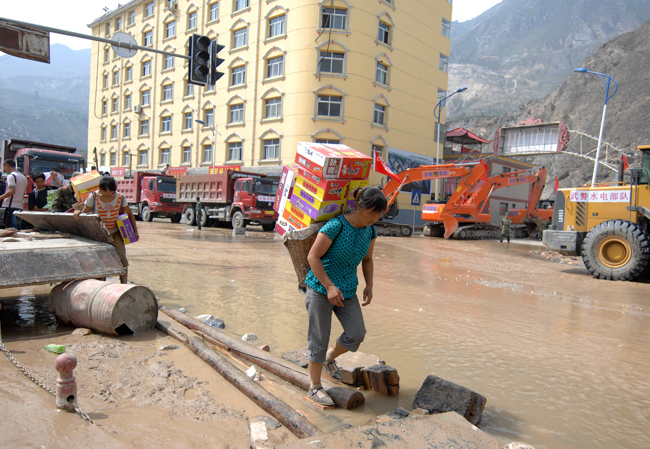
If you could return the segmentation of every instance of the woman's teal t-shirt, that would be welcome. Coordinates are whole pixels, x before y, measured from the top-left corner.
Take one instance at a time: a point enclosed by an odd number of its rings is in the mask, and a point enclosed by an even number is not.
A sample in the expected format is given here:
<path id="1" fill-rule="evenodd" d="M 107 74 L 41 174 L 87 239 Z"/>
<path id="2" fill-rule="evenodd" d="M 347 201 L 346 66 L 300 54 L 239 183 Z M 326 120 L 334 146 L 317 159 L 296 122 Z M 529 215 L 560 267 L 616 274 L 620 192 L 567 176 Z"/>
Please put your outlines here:
<path id="1" fill-rule="evenodd" d="M 345 299 L 352 298 L 355 294 L 358 286 L 357 267 L 367 254 L 371 241 L 378 236 L 374 226 L 359 228 L 352 226 L 342 214 L 327 222 L 320 231 L 326 235 L 333 243 L 321 259 L 323 265 L 328 276 L 335 286 L 340 289 Z M 306 285 L 322 294 L 327 294 L 327 291 L 310 269 L 306 279 Z"/>

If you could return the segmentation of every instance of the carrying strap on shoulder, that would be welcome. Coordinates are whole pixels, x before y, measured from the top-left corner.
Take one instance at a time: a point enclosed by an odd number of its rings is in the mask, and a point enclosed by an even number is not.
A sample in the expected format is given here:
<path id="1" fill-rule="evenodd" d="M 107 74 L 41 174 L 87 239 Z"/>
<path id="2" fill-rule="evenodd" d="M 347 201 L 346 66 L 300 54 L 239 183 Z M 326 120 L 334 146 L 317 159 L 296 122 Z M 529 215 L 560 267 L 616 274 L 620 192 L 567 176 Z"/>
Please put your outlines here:
<path id="1" fill-rule="evenodd" d="M 333 218 L 336 219 L 340 222 L 341 226 L 341 229 L 340 229 L 338 234 L 337 235 L 332 241 L 332 246 L 336 240 L 340 235 L 342 232 L 344 224 L 339 217 L 341 216 L 339 215 Z M 331 245 L 330 246 L 331 248 Z"/>

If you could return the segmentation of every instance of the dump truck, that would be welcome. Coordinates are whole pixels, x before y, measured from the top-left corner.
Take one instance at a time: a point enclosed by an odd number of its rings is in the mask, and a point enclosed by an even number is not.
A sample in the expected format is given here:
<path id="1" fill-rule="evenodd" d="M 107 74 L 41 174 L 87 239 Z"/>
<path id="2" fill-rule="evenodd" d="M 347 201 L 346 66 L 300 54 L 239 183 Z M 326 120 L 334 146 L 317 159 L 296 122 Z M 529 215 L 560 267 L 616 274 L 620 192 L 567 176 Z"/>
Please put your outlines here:
<path id="1" fill-rule="evenodd" d="M 569 256 L 581 256 L 586 268 L 597 278 L 609 280 L 633 280 L 646 277 L 650 272 L 650 145 L 637 147 L 642 153 L 641 166 L 629 169 L 629 182 L 601 183 L 590 186 L 562 189 L 557 190 L 552 224 L 543 234 L 543 242 L 548 248 Z"/>
<path id="2" fill-rule="evenodd" d="M 150 222 L 157 217 L 165 217 L 170 218 L 173 223 L 179 223 L 182 217 L 184 204 L 176 203 L 176 178 L 170 175 L 148 172 L 135 172 L 132 178 L 129 178 L 117 180 L 117 191 L 125 196 L 128 202 L 129 206 L 136 218 L 146 222 Z"/>
<path id="3" fill-rule="evenodd" d="M 261 225 L 264 231 L 269 232 L 274 230 L 278 215 L 273 208 L 278 186 L 278 178 L 255 173 L 249 173 L 227 168 L 222 173 L 198 175 L 182 175 L 177 182 L 177 202 L 183 205 L 183 213 L 185 224 L 189 226 L 195 226 L 197 218 L 202 227 L 214 225 L 221 223 L 230 224 L 234 227 L 241 228 L 245 227 L 249 224 L 256 225 Z M 194 215 L 198 196 L 203 207 L 199 218 Z"/>

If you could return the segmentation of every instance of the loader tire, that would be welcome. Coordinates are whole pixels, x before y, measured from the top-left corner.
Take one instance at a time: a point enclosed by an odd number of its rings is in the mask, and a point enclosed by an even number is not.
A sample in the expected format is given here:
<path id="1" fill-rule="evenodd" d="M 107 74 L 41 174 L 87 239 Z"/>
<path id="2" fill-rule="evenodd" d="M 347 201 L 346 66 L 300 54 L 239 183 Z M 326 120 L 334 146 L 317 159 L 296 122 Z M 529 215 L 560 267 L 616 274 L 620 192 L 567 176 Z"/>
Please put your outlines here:
<path id="1" fill-rule="evenodd" d="M 185 224 L 189 226 L 193 226 L 196 225 L 194 208 L 190 206 L 189 206 L 184 210 L 183 215 Z"/>
<path id="2" fill-rule="evenodd" d="M 608 280 L 634 280 L 644 274 L 650 263 L 650 245 L 648 237 L 640 227 L 633 223 L 621 220 L 611 220 L 598 225 L 589 232 L 585 238 L 582 249 L 582 259 L 587 269 L 597 278 Z"/>

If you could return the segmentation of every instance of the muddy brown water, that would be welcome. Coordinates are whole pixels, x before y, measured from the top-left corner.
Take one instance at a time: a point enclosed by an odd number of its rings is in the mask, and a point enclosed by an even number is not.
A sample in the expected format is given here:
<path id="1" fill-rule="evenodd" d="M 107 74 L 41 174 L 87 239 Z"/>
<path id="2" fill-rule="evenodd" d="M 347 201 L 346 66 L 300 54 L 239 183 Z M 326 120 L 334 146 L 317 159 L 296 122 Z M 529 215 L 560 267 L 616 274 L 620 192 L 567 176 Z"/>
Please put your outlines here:
<path id="1" fill-rule="evenodd" d="M 380 414 L 397 407 L 411 408 L 412 399 L 427 375 L 433 374 L 472 389 L 488 398 L 481 428 L 502 442 L 524 441 L 538 448 L 650 448 L 650 364 L 648 347 L 650 342 L 650 284 L 625 283 L 595 280 L 582 265 L 567 265 L 529 254 L 540 248 L 522 244 L 502 244 L 492 241 L 450 241 L 414 236 L 410 238 L 380 237 L 375 247 L 375 299 L 364 311 L 368 335 L 360 350 L 378 356 L 400 371 L 400 397 L 386 397 L 366 392 L 366 409 L 357 412 L 333 411 L 351 424 L 365 424 L 368 415 Z M 156 219 L 153 223 L 139 223 L 141 242 L 127 247 L 131 281 L 151 287 L 163 305 L 173 308 L 183 307 L 192 315 L 211 314 L 224 320 L 228 331 L 238 334 L 255 333 L 258 344 L 268 343 L 276 355 L 306 346 L 307 322 L 303 296 L 298 293 L 295 274 L 288 254 L 275 235 L 250 226 L 245 235 L 233 235 L 232 230 L 217 228 L 197 229 Z M 39 301 L 26 297 L 3 302 L 3 338 L 54 333 L 56 326 Z M 335 320 L 333 337 L 341 330 Z"/>

